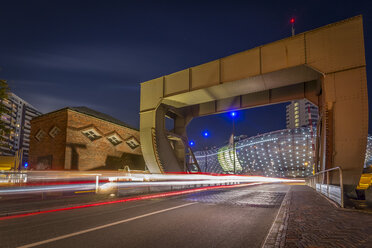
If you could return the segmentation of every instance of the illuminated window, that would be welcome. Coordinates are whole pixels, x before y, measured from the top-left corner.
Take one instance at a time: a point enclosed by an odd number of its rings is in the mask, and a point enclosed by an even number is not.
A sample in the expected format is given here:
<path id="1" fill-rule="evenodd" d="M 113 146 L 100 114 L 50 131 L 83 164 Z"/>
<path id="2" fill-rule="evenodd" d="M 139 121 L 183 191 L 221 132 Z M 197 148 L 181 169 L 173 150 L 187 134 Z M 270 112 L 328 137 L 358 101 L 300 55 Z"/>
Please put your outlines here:
<path id="1" fill-rule="evenodd" d="M 298 123 L 299 121 L 299 119 L 295 119 L 295 122 Z"/>
<path id="2" fill-rule="evenodd" d="M 84 135 L 92 141 L 100 138 L 101 137 L 98 132 L 94 129 L 88 129 L 90 130 L 86 130 L 82 132 Z"/>
<path id="3" fill-rule="evenodd" d="M 300 111 L 295 111 L 295 115 L 297 115 L 299 112 Z"/>
<path id="4" fill-rule="evenodd" d="M 295 107 L 294 110 L 296 111 L 300 108 L 297 107 Z"/>
<path id="5" fill-rule="evenodd" d="M 294 106 L 298 106 L 298 102 L 297 101 L 294 105 Z"/>
<path id="6" fill-rule="evenodd" d="M 299 115 L 295 115 L 295 118 L 298 119 Z"/>
<path id="7" fill-rule="evenodd" d="M 300 125 L 297 123 L 294 125 L 297 127 Z"/>

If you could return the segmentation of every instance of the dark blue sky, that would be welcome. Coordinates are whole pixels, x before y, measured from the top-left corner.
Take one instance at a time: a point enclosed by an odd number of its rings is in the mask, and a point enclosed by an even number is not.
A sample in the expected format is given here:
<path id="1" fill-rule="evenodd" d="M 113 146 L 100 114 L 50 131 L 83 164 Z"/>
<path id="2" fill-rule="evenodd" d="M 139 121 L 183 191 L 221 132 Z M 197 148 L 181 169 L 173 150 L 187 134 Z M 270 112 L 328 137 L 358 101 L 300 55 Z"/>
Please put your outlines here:
<path id="1" fill-rule="evenodd" d="M 139 83 L 167 74 L 290 36 L 289 18 L 296 17 L 296 32 L 302 32 L 360 14 L 364 16 L 366 55 L 368 65 L 372 58 L 370 42 L 372 33 L 372 8 L 368 1 L 202 1 L 68 1 L 45 1 L 6 1 L 0 0 L 0 14 L 1 18 L 0 33 L 0 78 L 7 79 L 14 92 L 45 113 L 66 106 L 86 106 L 111 115 L 135 127 L 139 127 Z M 240 114 L 240 121 L 237 127 L 237 133 L 253 135 L 285 127 L 284 105 L 276 105 L 271 107 L 247 110 Z M 220 143 L 227 139 L 231 130 L 231 122 L 223 115 L 197 119 L 190 124 L 189 136 L 197 140 L 202 129 L 209 128 L 213 136 L 210 143 Z M 371 69 L 367 66 L 367 76 L 371 75 Z"/>

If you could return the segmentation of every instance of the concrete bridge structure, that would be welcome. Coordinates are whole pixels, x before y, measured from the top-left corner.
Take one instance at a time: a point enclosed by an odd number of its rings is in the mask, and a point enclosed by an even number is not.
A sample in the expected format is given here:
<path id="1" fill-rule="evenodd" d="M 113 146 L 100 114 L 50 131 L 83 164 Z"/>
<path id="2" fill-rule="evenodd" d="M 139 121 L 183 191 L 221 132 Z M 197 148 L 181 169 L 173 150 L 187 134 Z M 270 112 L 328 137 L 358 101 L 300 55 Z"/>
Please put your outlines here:
<path id="1" fill-rule="evenodd" d="M 151 80 L 141 84 L 140 131 L 142 151 L 148 169 L 153 173 L 185 171 L 187 167 L 188 156 L 192 156 L 187 142 L 186 127 L 194 117 L 210 115 L 235 110 L 250 108 L 293 100 L 306 98 L 319 107 L 320 118 L 314 157 L 315 169 L 318 171 L 340 166 L 344 173 L 344 186 L 354 186 L 358 183 L 363 167 L 365 155 L 368 129 L 368 104 L 365 55 L 362 16 L 357 16 L 352 18 L 335 23 L 216 60 Z M 175 127 L 173 133 L 165 130 L 165 118 L 173 118 Z M 335 184 L 339 183 L 339 177 L 331 174 L 330 183 Z"/>

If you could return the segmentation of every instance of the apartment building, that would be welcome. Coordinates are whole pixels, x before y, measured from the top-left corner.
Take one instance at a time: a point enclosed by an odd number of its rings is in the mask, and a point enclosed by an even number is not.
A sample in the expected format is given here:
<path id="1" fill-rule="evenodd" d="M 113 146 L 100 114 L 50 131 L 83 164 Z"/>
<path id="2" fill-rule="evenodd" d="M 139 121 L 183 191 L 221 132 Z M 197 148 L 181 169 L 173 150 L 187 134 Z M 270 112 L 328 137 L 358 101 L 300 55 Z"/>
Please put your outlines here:
<path id="1" fill-rule="evenodd" d="M 1 99 L 1 104 L 8 110 L 8 114 L 2 114 L 1 119 L 6 125 L 10 131 L 8 135 L 3 135 L 3 140 L 0 144 L 0 155 L 7 156 L 14 156 L 17 151 L 22 149 L 23 153 L 22 165 L 24 165 L 28 160 L 30 141 L 31 124 L 31 120 L 42 114 L 37 109 L 14 93 L 9 93 L 8 99 Z"/>

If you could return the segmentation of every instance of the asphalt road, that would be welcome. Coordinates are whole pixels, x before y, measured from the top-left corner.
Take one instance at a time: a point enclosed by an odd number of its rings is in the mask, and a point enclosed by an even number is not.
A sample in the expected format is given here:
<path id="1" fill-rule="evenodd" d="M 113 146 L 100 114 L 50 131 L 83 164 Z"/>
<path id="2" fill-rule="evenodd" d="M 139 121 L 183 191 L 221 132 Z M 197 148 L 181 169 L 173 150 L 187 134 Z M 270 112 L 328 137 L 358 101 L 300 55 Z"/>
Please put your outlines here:
<path id="1" fill-rule="evenodd" d="M 290 186 L 286 185 L 273 184 L 267 185 L 242 187 L 231 189 L 217 189 L 180 196 L 113 204 L 44 214 L 0 221 L 0 247 L 127 247 L 260 247 L 264 240 L 275 218 L 281 203 Z"/>

